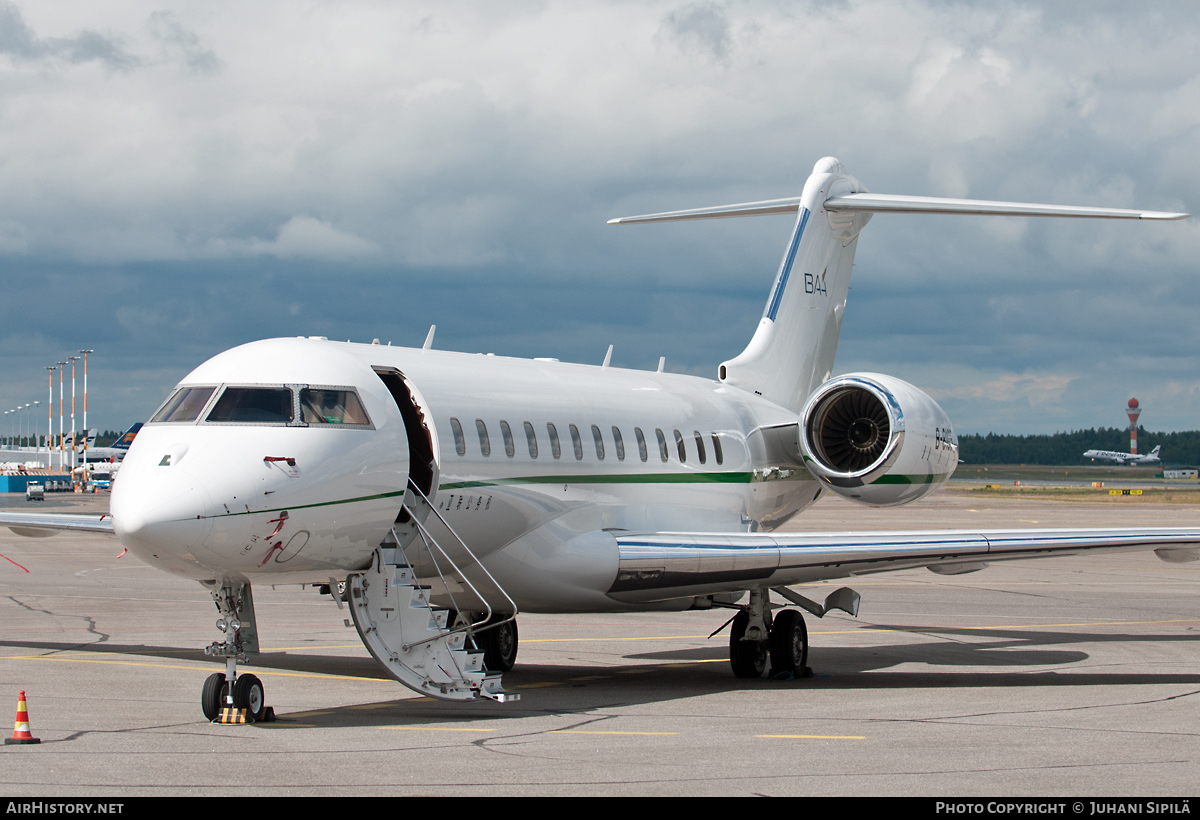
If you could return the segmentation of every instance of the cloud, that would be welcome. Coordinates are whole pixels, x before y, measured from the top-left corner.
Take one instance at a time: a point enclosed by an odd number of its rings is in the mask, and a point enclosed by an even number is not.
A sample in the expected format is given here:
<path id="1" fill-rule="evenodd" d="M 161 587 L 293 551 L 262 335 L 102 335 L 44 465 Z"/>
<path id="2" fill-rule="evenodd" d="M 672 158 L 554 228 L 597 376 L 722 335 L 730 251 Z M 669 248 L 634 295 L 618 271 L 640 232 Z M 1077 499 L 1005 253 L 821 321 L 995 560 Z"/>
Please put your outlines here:
<path id="1" fill-rule="evenodd" d="M 380 249 L 373 243 L 336 228 L 328 222 L 306 215 L 298 215 L 290 218 L 279 228 L 276 238 L 272 240 L 255 239 L 241 240 L 212 240 L 207 247 L 212 256 L 244 256 L 267 255 L 285 259 L 315 259 L 333 261 L 360 259 L 377 255 Z"/>
<path id="2" fill-rule="evenodd" d="M 964 385 L 950 389 L 932 390 L 931 394 L 935 399 L 958 398 L 986 399 L 992 401 L 1009 402 L 1023 400 L 1035 407 L 1042 405 L 1055 404 L 1063 399 L 1067 386 L 1079 377 L 1060 375 L 1039 375 L 1027 373 L 1023 374 L 1004 374 L 998 378 L 980 384 Z"/>
<path id="3" fill-rule="evenodd" d="M 694 2 L 668 13 L 663 23 L 663 33 L 685 52 L 699 53 L 716 61 L 724 62 L 729 53 L 732 43 L 729 21 L 723 8 L 712 2 Z"/>
<path id="4" fill-rule="evenodd" d="M 7 54 L 16 60 L 33 62 L 64 61 L 71 63 L 101 62 L 114 69 L 126 70 L 136 67 L 141 62 L 126 50 L 117 37 L 103 35 L 95 31 L 85 29 L 71 37 L 39 38 L 27 24 L 18 6 L 9 0 L 0 0 L 0 54 Z"/>
<path id="5" fill-rule="evenodd" d="M 341 3 L 295 0 L 219 7 L 131 0 L 115 6 L 74 0 L 0 3 L 0 271 L 14 286 L 0 305 L 0 320 L 17 336 L 46 332 L 45 348 L 102 347 L 139 379 L 162 378 L 231 343 L 270 333 L 419 341 L 436 320 L 439 346 L 593 361 L 612 342 L 627 363 L 652 367 L 664 353 L 671 365 L 703 374 L 738 351 L 755 328 L 791 226 L 786 218 L 612 228 L 604 220 L 620 215 L 796 195 L 816 158 L 836 154 L 872 191 L 1192 210 L 1200 181 L 1196 103 L 1200 98 L 1200 10 L 1189 4 L 1153 7 L 916 2 L 725 2 Z M 888 371 L 940 392 L 962 429 L 1032 423 L 1016 410 L 1038 406 L 1038 424 L 1108 423 L 1105 408 L 1129 389 L 1153 397 L 1162 423 L 1195 427 L 1191 389 L 1162 387 L 1200 383 L 1197 270 L 1200 221 L 1156 225 L 879 215 L 861 237 L 837 368 Z M 107 320 L 86 329 L 50 326 L 31 309 L 67 293 Z M 348 265 L 388 306 L 403 302 L 405 313 L 363 311 L 361 293 L 326 287 Z M 0 379 L 17 378 L 21 362 L 4 361 Z M 166 389 L 146 381 L 143 396 Z"/>

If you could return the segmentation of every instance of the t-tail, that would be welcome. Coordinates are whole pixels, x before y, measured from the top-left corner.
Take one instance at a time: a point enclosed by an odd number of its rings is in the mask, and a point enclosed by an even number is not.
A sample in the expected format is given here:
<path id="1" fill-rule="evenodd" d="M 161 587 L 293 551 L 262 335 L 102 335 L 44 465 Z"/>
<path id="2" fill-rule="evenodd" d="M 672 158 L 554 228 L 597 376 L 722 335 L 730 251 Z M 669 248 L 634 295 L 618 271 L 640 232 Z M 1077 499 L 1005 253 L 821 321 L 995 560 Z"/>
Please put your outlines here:
<path id="1" fill-rule="evenodd" d="M 794 226 L 756 331 L 743 353 L 721 364 L 718 373 L 721 382 L 750 391 L 798 412 L 815 389 L 832 376 L 858 237 L 874 213 L 916 213 L 1171 220 L 1186 218 L 1189 214 L 1116 209 L 872 194 L 833 156 L 818 160 L 799 197 L 611 219 L 609 225 L 780 214 L 797 214 Z"/>

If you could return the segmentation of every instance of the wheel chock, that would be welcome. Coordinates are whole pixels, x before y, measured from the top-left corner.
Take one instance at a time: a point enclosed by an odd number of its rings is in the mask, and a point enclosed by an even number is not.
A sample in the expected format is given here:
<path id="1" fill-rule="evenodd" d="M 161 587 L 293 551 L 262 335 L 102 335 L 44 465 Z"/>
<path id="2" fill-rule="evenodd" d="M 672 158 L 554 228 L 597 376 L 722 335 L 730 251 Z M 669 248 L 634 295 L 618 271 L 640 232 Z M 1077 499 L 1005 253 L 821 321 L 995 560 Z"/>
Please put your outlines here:
<path id="1" fill-rule="evenodd" d="M 248 717 L 248 709 L 243 708 L 223 707 L 220 715 L 215 722 L 219 724 L 240 724 L 253 723 L 252 719 Z"/>
<path id="2" fill-rule="evenodd" d="M 20 690 L 13 736 L 5 739 L 5 745 L 27 745 L 40 743 L 40 739 L 32 736 L 29 725 L 28 711 L 25 692 Z"/>
<path id="3" fill-rule="evenodd" d="M 257 721 L 252 717 L 248 709 L 227 707 L 222 708 L 220 716 L 212 722 L 218 724 L 252 724 L 256 722 L 274 722 L 276 719 L 273 707 L 264 707 L 262 715 Z"/>

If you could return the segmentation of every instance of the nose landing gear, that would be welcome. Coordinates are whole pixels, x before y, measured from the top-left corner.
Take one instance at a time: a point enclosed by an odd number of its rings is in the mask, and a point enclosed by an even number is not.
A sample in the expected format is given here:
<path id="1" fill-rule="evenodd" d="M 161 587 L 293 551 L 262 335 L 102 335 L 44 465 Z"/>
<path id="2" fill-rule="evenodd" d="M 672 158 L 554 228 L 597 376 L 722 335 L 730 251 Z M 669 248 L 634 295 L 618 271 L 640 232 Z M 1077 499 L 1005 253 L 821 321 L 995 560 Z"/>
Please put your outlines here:
<path id="1" fill-rule="evenodd" d="M 251 589 L 248 583 L 227 582 L 220 587 L 209 589 L 220 615 L 215 625 L 225 636 L 224 641 L 216 641 L 204 649 L 206 655 L 224 657 L 226 661 L 226 673 L 213 673 L 204 682 L 201 694 L 201 706 L 205 718 L 212 722 L 231 723 L 251 723 L 274 718 L 273 710 L 266 706 L 263 685 L 257 677 L 251 674 L 237 675 L 236 665 L 238 660 L 246 663 L 248 654 L 257 653 L 259 649 Z"/>

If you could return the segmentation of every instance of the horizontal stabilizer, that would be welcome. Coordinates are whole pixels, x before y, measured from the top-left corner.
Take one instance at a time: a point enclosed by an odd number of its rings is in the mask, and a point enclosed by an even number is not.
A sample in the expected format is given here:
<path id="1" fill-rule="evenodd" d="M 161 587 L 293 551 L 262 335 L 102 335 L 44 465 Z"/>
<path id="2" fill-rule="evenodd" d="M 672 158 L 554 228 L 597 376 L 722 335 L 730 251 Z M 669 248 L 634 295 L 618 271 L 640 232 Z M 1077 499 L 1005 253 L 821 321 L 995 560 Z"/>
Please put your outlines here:
<path id="1" fill-rule="evenodd" d="M 1118 209 L 991 201 L 861 193 L 830 198 L 825 203 L 825 209 L 835 212 L 866 213 L 913 213 L 936 214 L 993 215 L 1015 216 L 1176 220 L 1187 218 L 1191 214 L 1127 209 Z"/>
<path id="2" fill-rule="evenodd" d="M 785 214 L 796 214 L 800 208 L 801 196 L 781 199 L 660 213 L 611 219 L 607 224 L 627 224 L 708 219 Z"/>
<path id="3" fill-rule="evenodd" d="M 824 204 L 826 210 L 838 213 L 903 213 L 1085 218 L 1175 220 L 1187 218 L 1191 214 L 1141 210 L 1067 206 L 1042 204 L 862 193 L 830 197 Z M 630 224 L 798 213 L 801 203 L 801 197 L 779 199 L 609 219 L 608 224 Z"/>

